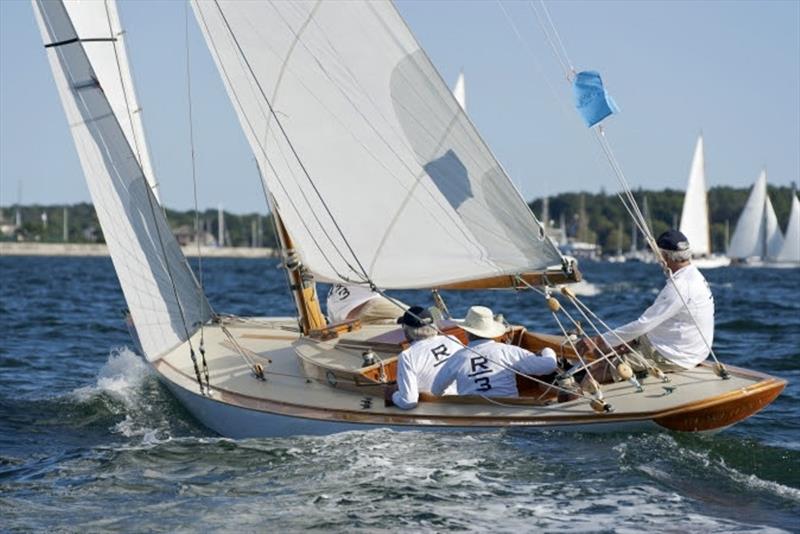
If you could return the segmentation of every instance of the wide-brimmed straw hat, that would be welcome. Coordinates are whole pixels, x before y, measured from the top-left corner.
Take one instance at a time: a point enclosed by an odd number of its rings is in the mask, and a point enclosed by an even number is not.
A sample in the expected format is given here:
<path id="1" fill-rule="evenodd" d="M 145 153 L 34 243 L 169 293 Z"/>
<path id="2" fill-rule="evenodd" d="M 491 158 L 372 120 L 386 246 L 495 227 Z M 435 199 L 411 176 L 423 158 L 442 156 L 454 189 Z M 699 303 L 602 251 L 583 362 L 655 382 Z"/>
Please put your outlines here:
<path id="1" fill-rule="evenodd" d="M 495 338 L 501 336 L 506 332 L 506 328 L 504 324 L 495 320 L 492 310 L 483 306 L 472 306 L 468 311 L 466 318 L 463 320 L 455 321 L 462 329 L 479 337 L 486 338 Z"/>

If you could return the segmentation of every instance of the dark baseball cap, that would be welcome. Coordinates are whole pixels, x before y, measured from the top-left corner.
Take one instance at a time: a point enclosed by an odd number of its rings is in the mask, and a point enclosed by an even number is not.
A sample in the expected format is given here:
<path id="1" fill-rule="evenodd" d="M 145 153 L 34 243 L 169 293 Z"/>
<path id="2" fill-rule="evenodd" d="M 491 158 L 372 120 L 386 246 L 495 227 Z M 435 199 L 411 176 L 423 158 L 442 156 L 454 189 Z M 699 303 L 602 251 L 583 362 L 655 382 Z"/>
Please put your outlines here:
<path id="1" fill-rule="evenodd" d="M 397 321 L 397 323 L 417 328 L 424 326 L 431 325 L 433 322 L 433 318 L 428 310 L 420 306 L 411 306 Z"/>
<path id="2" fill-rule="evenodd" d="M 684 251 L 689 249 L 689 245 L 688 238 L 681 232 L 674 229 L 670 229 L 661 234 L 657 239 L 657 245 L 661 250 L 676 251 Z"/>

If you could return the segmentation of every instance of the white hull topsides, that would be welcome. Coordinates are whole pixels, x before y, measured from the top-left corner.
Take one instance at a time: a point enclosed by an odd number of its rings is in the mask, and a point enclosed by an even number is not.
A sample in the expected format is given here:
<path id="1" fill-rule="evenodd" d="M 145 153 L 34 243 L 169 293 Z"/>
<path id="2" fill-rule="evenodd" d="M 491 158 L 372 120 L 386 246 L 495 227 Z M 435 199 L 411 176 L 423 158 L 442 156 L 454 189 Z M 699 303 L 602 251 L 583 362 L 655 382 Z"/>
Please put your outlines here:
<path id="1" fill-rule="evenodd" d="M 324 434 L 381 427 L 399 430 L 488 430 L 515 427 L 585 431 L 633 431 L 663 428 L 696 431 L 716 431 L 747 417 L 771 401 L 782 390 L 784 382 L 761 374 L 734 370 L 730 380 L 721 380 L 706 366 L 672 375 L 669 384 L 650 376 L 642 381 L 644 392 L 637 392 L 627 381 L 603 386 L 606 401 L 613 407 L 613 413 L 596 413 L 585 399 L 544 404 L 531 397 L 521 399 L 491 399 L 459 397 L 425 398 L 415 409 L 406 411 L 384 405 L 383 383 L 368 378 L 377 376 L 379 364 L 362 368 L 362 349 L 371 344 L 388 372 L 396 354 L 385 340 L 398 330 L 393 326 L 367 326 L 324 342 L 300 336 L 291 321 L 247 320 L 227 321 L 225 328 L 249 359 L 264 366 L 265 380 L 257 379 L 218 324 L 204 328 L 206 357 L 210 374 L 210 393 L 201 395 L 186 344 L 152 363 L 164 383 L 201 424 L 222 435 L 234 438 Z M 199 332 L 192 339 L 196 349 L 199 342 Z M 384 379 L 391 383 L 390 371 Z"/>

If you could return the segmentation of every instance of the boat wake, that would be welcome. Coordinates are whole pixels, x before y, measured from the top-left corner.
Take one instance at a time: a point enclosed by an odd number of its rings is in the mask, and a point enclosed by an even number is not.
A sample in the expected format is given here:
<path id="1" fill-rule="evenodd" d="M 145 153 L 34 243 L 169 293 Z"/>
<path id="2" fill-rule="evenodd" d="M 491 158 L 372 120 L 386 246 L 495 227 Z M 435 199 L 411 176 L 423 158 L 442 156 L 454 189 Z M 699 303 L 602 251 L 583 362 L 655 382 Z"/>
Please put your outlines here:
<path id="1" fill-rule="evenodd" d="M 192 420 L 182 415 L 178 417 L 170 417 L 175 411 L 174 402 L 170 396 L 162 390 L 154 373 L 142 358 L 127 347 L 120 347 L 112 350 L 106 362 L 99 371 L 95 384 L 78 388 L 72 391 L 70 397 L 84 408 L 88 408 L 94 417 L 104 419 L 109 416 L 116 421 L 109 429 L 114 433 L 127 438 L 139 438 L 144 445 L 150 445 L 170 439 L 173 435 L 173 423 L 186 425 L 186 421 Z"/>

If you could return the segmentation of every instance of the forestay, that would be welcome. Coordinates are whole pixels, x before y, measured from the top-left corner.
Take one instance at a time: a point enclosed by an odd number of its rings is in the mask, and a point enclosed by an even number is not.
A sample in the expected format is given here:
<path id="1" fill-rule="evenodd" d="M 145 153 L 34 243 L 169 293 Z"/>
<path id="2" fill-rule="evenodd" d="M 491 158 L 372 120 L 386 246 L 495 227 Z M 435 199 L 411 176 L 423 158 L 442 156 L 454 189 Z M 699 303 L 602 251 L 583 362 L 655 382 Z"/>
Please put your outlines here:
<path id="1" fill-rule="evenodd" d="M 697 141 L 692 163 L 680 220 L 680 230 L 688 239 L 693 254 L 698 256 L 710 254 L 710 237 L 705 172 L 703 139 L 701 135 Z"/>
<path id="2" fill-rule="evenodd" d="M 431 287 L 441 284 L 541 269 L 562 262 L 558 250 L 544 237 L 539 224 L 390 2 L 274 2 L 193 1 L 194 11 L 263 174 L 266 185 L 305 265 L 321 279 L 373 283 L 382 288 Z"/>
<path id="3" fill-rule="evenodd" d="M 109 251 L 146 356 L 152 360 L 182 342 L 197 329 L 197 325 L 211 317 L 211 310 L 165 220 L 164 216 L 139 163 L 147 161 L 140 127 L 133 119 L 132 92 L 124 87 L 131 81 L 123 49 L 115 46 L 119 43 L 118 19 L 112 2 L 71 2 L 68 7 L 61 1 L 33 0 L 34 9 L 54 76 Z"/>

